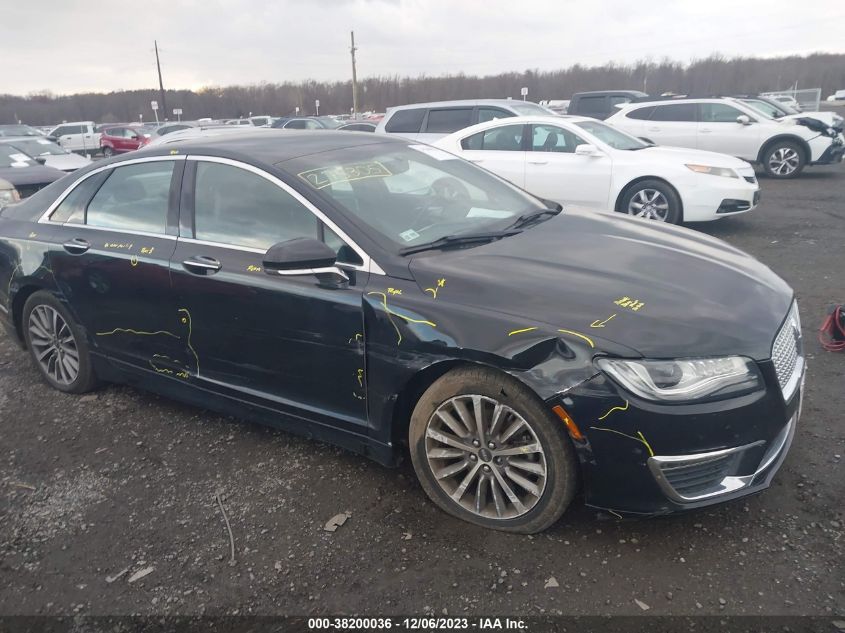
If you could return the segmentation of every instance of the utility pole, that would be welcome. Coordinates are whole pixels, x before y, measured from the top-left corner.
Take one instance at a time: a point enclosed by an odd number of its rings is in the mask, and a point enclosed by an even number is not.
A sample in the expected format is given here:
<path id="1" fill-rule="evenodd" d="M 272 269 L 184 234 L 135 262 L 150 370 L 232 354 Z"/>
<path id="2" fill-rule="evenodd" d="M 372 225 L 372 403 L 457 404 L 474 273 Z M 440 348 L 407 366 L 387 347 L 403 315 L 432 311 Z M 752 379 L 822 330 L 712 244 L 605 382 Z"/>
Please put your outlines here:
<path id="1" fill-rule="evenodd" d="M 161 104 L 162 109 L 166 116 L 167 109 L 161 71 L 160 64 L 159 55 L 157 46 L 157 42 L 158 41 L 154 40 L 155 51 L 157 68 L 159 83 Z"/>
<path id="2" fill-rule="evenodd" d="M 351 48 L 350 48 L 352 64 L 352 78 L 353 118 L 356 118 L 358 111 L 357 80 L 355 53 L 357 49 L 355 45 L 354 35 L 354 31 L 351 31 Z"/>

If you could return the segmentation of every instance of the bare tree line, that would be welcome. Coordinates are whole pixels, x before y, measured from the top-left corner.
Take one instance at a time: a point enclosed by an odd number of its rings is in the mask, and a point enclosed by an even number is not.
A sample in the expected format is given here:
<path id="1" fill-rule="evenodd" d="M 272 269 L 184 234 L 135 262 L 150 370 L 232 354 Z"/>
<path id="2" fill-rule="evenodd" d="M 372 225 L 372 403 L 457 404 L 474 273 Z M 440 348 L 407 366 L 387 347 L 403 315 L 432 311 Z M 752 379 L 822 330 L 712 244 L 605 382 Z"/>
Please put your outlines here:
<path id="1" fill-rule="evenodd" d="M 574 92 L 605 89 L 637 89 L 653 94 L 670 92 L 703 95 L 750 93 L 786 89 L 797 83 L 799 88 L 821 88 L 823 97 L 845 86 L 845 54 L 814 54 L 774 58 L 727 58 L 717 55 L 685 64 L 667 59 L 656 62 L 643 60 L 628 65 L 610 64 L 589 67 L 576 64 L 560 70 L 512 72 L 480 77 L 461 74 L 456 75 L 407 77 L 393 76 L 368 78 L 359 81 L 360 110 L 384 111 L 387 107 L 415 102 L 473 98 L 519 98 L 521 87 L 528 87 L 530 100 L 568 99 Z M 323 82 L 308 80 L 299 82 L 267 83 L 244 86 L 209 87 L 198 90 L 167 90 L 167 106 L 182 108 L 184 119 L 233 117 L 254 114 L 291 115 L 299 106 L 301 114 L 314 114 L 315 100 L 320 99 L 320 113 L 345 113 L 351 111 L 351 81 Z M 150 89 L 101 93 L 83 93 L 59 96 L 48 93 L 31 94 L 26 96 L 0 95 L 0 123 L 22 121 L 36 126 L 74 120 L 110 122 L 154 119 L 149 101 L 158 99 L 158 90 Z M 176 118 L 170 113 L 158 112 L 161 117 Z"/>

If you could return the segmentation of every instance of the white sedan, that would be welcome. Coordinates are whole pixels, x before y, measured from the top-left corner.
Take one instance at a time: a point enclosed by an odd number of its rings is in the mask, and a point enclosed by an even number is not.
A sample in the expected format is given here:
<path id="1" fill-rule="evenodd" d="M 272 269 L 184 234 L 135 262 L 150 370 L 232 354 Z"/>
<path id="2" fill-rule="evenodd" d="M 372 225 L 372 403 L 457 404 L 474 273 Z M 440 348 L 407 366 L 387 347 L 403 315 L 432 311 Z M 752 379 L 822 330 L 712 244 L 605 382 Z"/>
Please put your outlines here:
<path id="1" fill-rule="evenodd" d="M 751 165 L 743 160 L 713 152 L 652 145 L 594 119 L 583 117 L 554 117 L 530 116 L 498 119 L 460 130 L 438 141 L 435 145 L 481 166 L 539 197 L 563 204 L 618 212 L 671 223 L 707 221 L 749 211 L 758 204 L 759 186 Z"/>

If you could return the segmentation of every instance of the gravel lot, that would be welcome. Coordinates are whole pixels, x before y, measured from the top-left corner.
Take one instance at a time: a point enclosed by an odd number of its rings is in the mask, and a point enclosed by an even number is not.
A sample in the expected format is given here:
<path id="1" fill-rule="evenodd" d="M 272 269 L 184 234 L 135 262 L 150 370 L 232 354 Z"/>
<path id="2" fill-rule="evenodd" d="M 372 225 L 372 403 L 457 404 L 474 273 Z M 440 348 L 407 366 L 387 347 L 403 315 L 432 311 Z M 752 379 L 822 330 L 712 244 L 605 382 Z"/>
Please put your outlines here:
<path id="1" fill-rule="evenodd" d="M 81 397 L 63 395 L 43 385 L 25 354 L 3 337 L 0 347 L 0 614 L 487 614 L 638 614 L 646 604 L 651 614 L 845 615 L 845 574 L 843 570 L 845 471 L 845 355 L 822 352 L 814 336 L 829 301 L 845 302 L 845 166 L 811 168 L 797 182 L 762 180 L 764 203 L 752 214 L 698 227 L 754 254 L 795 287 L 802 309 L 809 367 L 804 413 L 792 450 L 770 490 L 757 496 L 701 512 L 656 520 L 619 520 L 590 511 L 578 501 L 555 527 L 533 538 L 482 530 L 448 517 L 426 500 L 408 465 L 392 471 L 343 451 L 119 386 Z M 234 565 L 230 565 L 229 537 L 216 493 L 230 522 L 236 548 Z M 323 531 L 324 523 L 343 511 L 351 516 L 334 532 Z"/>

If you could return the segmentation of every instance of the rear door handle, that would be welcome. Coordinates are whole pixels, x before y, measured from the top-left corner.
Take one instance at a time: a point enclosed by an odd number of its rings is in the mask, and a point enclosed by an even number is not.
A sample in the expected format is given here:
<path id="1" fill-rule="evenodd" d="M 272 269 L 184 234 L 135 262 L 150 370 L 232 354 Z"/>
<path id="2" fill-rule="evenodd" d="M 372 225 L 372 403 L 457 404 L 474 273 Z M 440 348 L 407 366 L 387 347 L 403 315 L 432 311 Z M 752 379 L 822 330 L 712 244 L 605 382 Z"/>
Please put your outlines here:
<path id="1" fill-rule="evenodd" d="M 712 131 L 711 129 L 707 128 L 700 128 L 699 131 L 701 133 L 711 133 Z"/>
<path id="2" fill-rule="evenodd" d="M 81 238 L 75 238 L 64 243 L 63 246 L 65 250 L 72 254 L 79 255 L 84 253 L 89 250 L 90 246 L 89 242 Z"/>
<path id="3" fill-rule="evenodd" d="M 183 267 L 189 272 L 196 274 L 205 275 L 217 273 L 222 268 L 222 264 L 217 260 L 211 257 L 199 255 L 200 256 L 194 256 L 183 261 Z"/>
<path id="4" fill-rule="evenodd" d="M 529 165 L 530 164 L 539 165 L 543 165 L 548 164 L 548 160 L 528 160 Z"/>
<path id="5" fill-rule="evenodd" d="M 484 161 L 484 159 L 478 158 L 472 158 L 471 157 L 470 162 L 476 163 L 480 163 Z"/>
<path id="6" fill-rule="evenodd" d="M 661 130 L 661 128 L 657 127 L 650 127 L 649 126 L 648 131 L 657 132 Z"/>

